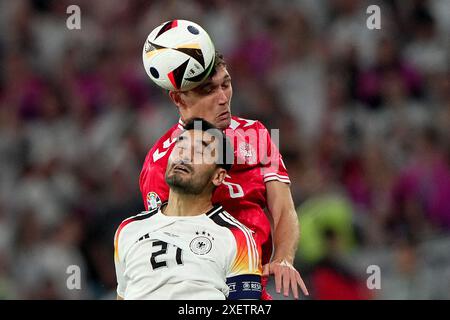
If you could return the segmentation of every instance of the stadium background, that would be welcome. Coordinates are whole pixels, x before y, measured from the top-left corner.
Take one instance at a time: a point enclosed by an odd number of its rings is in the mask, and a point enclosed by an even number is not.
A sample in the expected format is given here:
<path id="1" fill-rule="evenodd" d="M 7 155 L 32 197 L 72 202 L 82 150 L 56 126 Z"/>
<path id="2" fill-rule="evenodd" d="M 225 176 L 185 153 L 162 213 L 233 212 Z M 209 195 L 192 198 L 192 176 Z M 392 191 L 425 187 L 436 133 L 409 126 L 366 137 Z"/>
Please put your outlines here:
<path id="1" fill-rule="evenodd" d="M 113 0 L 83 1 L 0 1 L 0 299 L 109 299 L 115 297 L 115 277 L 113 259 L 113 233 L 123 218 L 142 209 L 138 177 L 146 153 L 155 140 L 177 120 L 176 110 L 163 92 L 150 83 L 142 67 L 141 52 L 145 38 L 153 27 L 174 17 L 192 20 L 204 26 L 228 62 L 234 88 L 232 110 L 235 115 L 260 120 L 269 128 L 280 128 L 280 147 L 292 180 L 292 191 L 300 218 L 302 235 L 296 263 L 314 299 L 336 298 L 347 299 L 450 299 L 450 115 L 449 58 L 450 2 L 446 0 L 376 1 L 352 0 L 244 1 L 129 1 Z M 75 3 L 81 8 L 81 30 L 68 30 L 66 7 Z M 366 9 L 372 3 L 381 7 L 381 30 L 368 30 Z M 82 290 L 67 290 L 68 265 L 81 266 Z M 378 265 L 381 271 L 381 290 L 367 290 L 368 265 Z"/>

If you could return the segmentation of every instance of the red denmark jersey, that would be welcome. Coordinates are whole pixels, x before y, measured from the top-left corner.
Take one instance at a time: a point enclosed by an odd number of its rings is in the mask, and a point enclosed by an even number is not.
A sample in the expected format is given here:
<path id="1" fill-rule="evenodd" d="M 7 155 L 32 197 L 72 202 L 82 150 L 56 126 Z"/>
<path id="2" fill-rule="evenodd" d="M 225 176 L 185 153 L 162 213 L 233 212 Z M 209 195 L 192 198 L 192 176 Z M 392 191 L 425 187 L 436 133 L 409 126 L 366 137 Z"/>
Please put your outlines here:
<path id="1" fill-rule="evenodd" d="M 254 231 L 254 237 L 258 244 L 262 246 L 262 264 L 268 263 L 272 251 L 271 236 L 271 228 L 270 223 L 264 211 L 267 205 L 266 200 L 266 190 L 265 183 L 274 180 L 290 184 L 289 177 L 277 147 L 272 141 L 268 131 L 259 121 L 249 120 L 233 116 L 230 125 L 225 131 L 234 148 L 234 162 L 223 183 L 214 192 L 212 202 L 223 206 L 225 210 Z M 146 210 L 150 210 L 159 206 L 164 202 L 168 200 L 169 188 L 165 181 L 165 173 L 169 156 L 177 138 L 183 130 L 181 122 L 163 135 L 152 148 L 147 155 L 140 176 L 140 188 Z"/>

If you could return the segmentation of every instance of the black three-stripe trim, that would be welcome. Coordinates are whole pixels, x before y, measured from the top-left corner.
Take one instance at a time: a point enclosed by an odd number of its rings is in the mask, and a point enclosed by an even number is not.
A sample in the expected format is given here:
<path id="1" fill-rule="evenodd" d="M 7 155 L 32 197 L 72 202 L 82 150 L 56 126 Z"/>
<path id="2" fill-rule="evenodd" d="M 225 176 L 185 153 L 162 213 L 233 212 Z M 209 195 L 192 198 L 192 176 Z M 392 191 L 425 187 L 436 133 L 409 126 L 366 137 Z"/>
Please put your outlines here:
<path id="1" fill-rule="evenodd" d="M 137 215 L 132 217 L 132 219 L 133 221 L 142 220 L 149 218 L 154 215 L 158 212 L 158 208 L 157 208 L 150 211 L 144 211 Z"/>

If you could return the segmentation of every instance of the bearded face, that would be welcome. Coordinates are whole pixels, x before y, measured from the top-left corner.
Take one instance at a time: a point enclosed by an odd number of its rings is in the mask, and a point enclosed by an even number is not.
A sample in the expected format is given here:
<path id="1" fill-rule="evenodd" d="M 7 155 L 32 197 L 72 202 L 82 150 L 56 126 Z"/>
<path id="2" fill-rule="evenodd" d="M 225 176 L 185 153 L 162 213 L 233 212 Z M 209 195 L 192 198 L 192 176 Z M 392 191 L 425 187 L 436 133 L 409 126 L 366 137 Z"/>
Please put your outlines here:
<path id="1" fill-rule="evenodd" d="M 198 195 L 214 188 L 212 181 L 217 169 L 217 163 L 214 161 L 216 153 L 211 148 L 217 143 L 211 142 L 211 136 L 201 131 L 196 134 L 194 130 L 185 132 L 179 136 L 172 152 L 169 158 L 168 165 L 165 175 L 165 179 L 170 188 L 177 192 L 185 194 Z"/>

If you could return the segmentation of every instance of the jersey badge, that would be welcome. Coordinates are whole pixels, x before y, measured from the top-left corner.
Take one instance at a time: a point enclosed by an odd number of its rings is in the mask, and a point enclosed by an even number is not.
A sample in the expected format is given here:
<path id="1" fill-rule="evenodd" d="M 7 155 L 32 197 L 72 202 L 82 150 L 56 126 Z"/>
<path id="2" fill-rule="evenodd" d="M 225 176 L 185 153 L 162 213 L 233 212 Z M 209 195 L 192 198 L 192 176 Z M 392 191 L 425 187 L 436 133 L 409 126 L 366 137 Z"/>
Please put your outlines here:
<path id="1" fill-rule="evenodd" d="M 149 192 L 147 195 L 147 202 L 148 210 L 153 210 L 160 207 L 162 203 L 161 199 L 160 198 L 157 193 L 153 192 Z"/>
<path id="2" fill-rule="evenodd" d="M 239 149 L 240 155 L 245 161 L 248 164 L 255 164 L 257 159 L 256 158 L 256 153 L 254 149 L 250 144 L 245 142 L 241 142 L 239 145 Z"/>
<path id="3" fill-rule="evenodd" d="M 211 250 L 212 246 L 212 240 L 214 240 L 214 238 L 208 233 L 206 231 L 200 232 L 196 231 L 196 237 L 191 241 L 189 246 L 191 251 L 195 254 L 200 255 L 204 255 L 208 253 Z"/>

